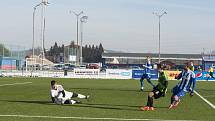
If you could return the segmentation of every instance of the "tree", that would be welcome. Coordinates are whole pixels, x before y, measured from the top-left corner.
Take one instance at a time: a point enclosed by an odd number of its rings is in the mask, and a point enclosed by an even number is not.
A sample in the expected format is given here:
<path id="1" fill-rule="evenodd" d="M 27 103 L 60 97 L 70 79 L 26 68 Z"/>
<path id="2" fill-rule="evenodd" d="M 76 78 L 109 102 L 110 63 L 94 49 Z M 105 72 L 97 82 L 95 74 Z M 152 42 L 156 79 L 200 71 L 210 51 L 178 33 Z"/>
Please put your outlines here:
<path id="1" fill-rule="evenodd" d="M 102 44 L 98 45 L 100 46 L 91 45 L 93 46 L 89 45 L 85 45 L 85 47 L 83 47 L 83 58 L 84 62 L 89 63 L 95 63 L 102 62 L 102 55 L 104 51 Z"/>
<path id="2" fill-rule="evenodd" d="M 91 45 L 84 45 L 86 46 L 82 47 L 83 51 L 82 50 L 83 54 L 83 62 L 88 63 L 95 63 L 102 62 L 102 55 L 104 51 L 104 49 L 101 43 L 100 42 L 99 46 Z M 65 46 L 63 45 L 59 46 L 56 41 L 55 44 L 52 46 L 50 48 L 46 53 L 46 58 L 55 63 L 57 63 L 61 62 L 62 57 L 61 57 L 63 52 L 64 55 L 64 52 Z M 75 42 L 73 41 L 71 41 L 70 45 L 67 47 L 73 48 L 73 49 L 78 47 L 79 46 L 75 45 Z M 66 56 L 68 54 L 66 53 L 65 53 Z"/>
<path id="3" fill-rule="evenodd" d="M 64 45 L 60 46 L 59 47 L 56 41 L 55 44 L 52 46 L 51 47 L 46 53 L 46 58 L 51 61 L 55 63 L 59 63 L 63 60 L 61 60 L 62 56 L 61 58 L 62 54 L 60 53 L 64 53 Z"/>
<path id="4" fill-rule="evenodd" d="M 99 52 L 100 54 L 104 52 L 104 49 L 101 43 L 99 45 Z"/>

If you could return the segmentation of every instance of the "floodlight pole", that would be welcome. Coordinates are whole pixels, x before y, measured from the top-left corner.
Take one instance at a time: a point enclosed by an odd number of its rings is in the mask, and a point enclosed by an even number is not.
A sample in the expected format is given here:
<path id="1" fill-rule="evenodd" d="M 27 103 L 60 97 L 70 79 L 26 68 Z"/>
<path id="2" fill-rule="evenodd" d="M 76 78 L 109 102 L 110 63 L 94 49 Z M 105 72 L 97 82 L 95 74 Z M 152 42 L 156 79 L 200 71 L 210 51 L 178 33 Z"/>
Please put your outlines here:
<path id="1" fill-rule="evenodd" d="M 42 0 L 41 4 L 42 2 L 42 9 L 41 16 L 42 14 L 41 28 L 41 34 L 42 48 L 42 63 L 41 70 L 43 70 L 44 61 L 45 53 L 45 24 L 46 26 L 45 14 L 46 6 L 48 6 L 48 4 L 51 4 L 47 1 L 49 0 Z"/>
<path id="2" fill-rule="evenodd" d="M 81 35 L 80 48 L 80 65 L 84 64 L 83 63 L 83 54 L 82 50 L 83 44 L 83 23 L 86 23 L 88 18 L 88 16 L 83 16 L 80 18 L 81 26 L 80 24 L 81 30 Z"/>
<path id="3" fill-rule="evenodd" d="M 160 33 L 161 28 L 160 30 L 161 26 L 160 27 L 161 23 L 160 25 L 161 18 L 164 14 L 168 14 L 167 13 L 165 10 L 164 12 L 160 14 L 158 13 L 153 12 L 153 14 L 155 14 L 159 19 L 159 33 L 158 37 L 159 43 L 158 53 L 159 57 L 158 63 L 160 64 L 161 60 L 160 61 L 161 55 L 161 41 L 160 43 L 161 37 L 161 33 L 160 35 L 161 31 Z"/>
<path id="4" fill-rule="evenodd" d="M 42 1 L 39 5 L 38 3 L 37 5 L 33 7 L 33 32 L 32 41 L 33 39 L 32 44 L 32 57 L 34 60 L 35 53 L 35 49 L 34 51 L 35 47 L 35 15 L 37 7 L 41 6 L 42 5 Z M 32 70 L 33 71 L 34 70 L 35 66 L 34 64 Z"/>
<path id="5" fill-rule="evenodd" d="M 76 24 L 77 28 L 77 42 L 76 55 L 76 65 L 79 65 L 79 53 L 78 49 L 79 43 L 79 16 L 84 13 L 83 12 L 82 10 L 80 13 L 76 13 L 74 12 L 72 13 L 76 16 L 77 20 L 77 26 Z"/>

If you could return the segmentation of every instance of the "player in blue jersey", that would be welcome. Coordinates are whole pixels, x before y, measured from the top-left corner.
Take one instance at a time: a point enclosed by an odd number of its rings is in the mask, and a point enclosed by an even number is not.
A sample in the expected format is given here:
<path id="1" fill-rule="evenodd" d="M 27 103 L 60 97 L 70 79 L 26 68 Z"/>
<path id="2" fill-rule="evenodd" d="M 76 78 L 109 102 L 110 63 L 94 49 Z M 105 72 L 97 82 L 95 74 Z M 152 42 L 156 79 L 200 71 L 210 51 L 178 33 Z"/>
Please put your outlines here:
<path id="1" fill-rule="evenodd" d="M 195 73 L 194 72 L 190 70 L 189 66 L 185 66 L 184 70 L 181 72 L 177 78 L 178 80 L 182 79 L 181 80 L 172 90 L 172 94 L 173 92 L 171 99 L 171 103 L 169 107 L 169 109 L 176 107 L 179 103 L 182 97 L 185 96 L 186 93 L 190 92 L 190 96 L 193 96 L 194 95 L 194 91 L 196 83 Z M 192 86 L 192 90 L 191 88 Z"/>
<path id="2" fill-rule="evenodd" d="M 143 66 L 145 67 L 144 72 L 140 80 L 141 90 L 142 92 L 144 88 L 144 79 L 146 79 L 149 84 L 154 88 L 155 86 L 151 81 L 151 74 L 152 66 L 150 57 L 147 57 L 147 61 L 145 65 Z"/>
<path id="3" fill-rule="evenodd" d="M 189 67 L 190 71 L 189 71 L 191 76 L 191 80 L 190 78 L 188 86 L 190 90 L 189 90 L 191 98 L 194 94 L 194 90 L 196 85 L 196 75 L 194 71 L 195 71 L 195 69 L 193 63 L 191 62 L 188 67 Z M 191 89 L 191 87 L 192 87 L 192 88 Z"/>

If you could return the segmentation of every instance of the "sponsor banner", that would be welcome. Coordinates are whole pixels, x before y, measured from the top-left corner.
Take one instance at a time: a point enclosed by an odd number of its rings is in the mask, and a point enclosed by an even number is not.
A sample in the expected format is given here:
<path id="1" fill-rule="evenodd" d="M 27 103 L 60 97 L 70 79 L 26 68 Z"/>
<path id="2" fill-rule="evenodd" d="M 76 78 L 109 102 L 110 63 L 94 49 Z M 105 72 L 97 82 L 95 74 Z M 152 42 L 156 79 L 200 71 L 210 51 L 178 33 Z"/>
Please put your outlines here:
<path id="1" fill-rule="evenodd" d="M 1 67 L 0 65 L 0 69 L 5 70 L 16 70 L 16 66 L 10 65 L 2 65 Z"/>
<path id="2" fill-rule="evenodd" d="M 98 69 L 74 69 L 74 74 L 75 76 L 88 75 L 99 75 L 100 70 Z"/>
<path id="3" fill-rule="evenodd" d="M 144 73 L 144 70 L 140 70 L 142 69 L 138 70 L 132 70 L 132 78 L 135 79 L 140 79 Z M 158 79 L 158 71 L 156 70 L 151 70 L 151 78 L 154 79 Z"/>
<path id="4" fill-rule="evenodd" d="M 132 70 L 120 69 L 106 69 L 106 74 L 107 78 L 123 79 L 131 79 L 132 77 Z"/>
<path id="5" fill-rule="evenodd" d="M 176 80 L 175 77 L 176 77 L 182 72 L 180 71 L 164 71 L 165 74 L 168 80 Z"/>
<path id="6" fill-rule="evenodd" d="M 206 71 L 198 72 L 200 71 L 195 71 L 197 81 L 198 80 L 207 80 L 208 79 L 209 81 L 213 81 L 211 80 L 215 81 L 215 79 L 211 78 L 209 74 L 210 73 Z M 213 74 L 213 77 L 215 77 L 215 71 Z M 210 78 L 208 78 L 208 77 L 209 77 Z"/>
<path id="7" fill-rule="evenodd" d="M 208 79 L 209 76 L 210 77 L 209 73 L 206 71 L 198 72 L 200 71 L 195 71 L 196 79 L 199 80 L 207 80 L 207 79 L 210 81 L 215 81 L 215 79 L 211 78 Z M 168 80 L 176 80 L 175 77 L 176 77 L 182 72 L 180 71 L 165 71 L 165 73 L 167 77 Z M 214 78 L 215 77 L 215 73 L 213 73 Z"/>

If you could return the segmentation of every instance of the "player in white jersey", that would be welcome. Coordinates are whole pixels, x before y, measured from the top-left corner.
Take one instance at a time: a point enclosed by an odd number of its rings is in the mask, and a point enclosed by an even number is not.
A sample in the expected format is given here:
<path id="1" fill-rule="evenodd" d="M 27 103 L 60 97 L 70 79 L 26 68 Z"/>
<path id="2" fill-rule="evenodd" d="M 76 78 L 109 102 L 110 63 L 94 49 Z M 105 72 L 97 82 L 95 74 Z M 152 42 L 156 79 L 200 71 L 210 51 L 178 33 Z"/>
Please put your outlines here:
<path id="1" fill-rule="evenodd" d="M 52 102 L 58 104 L 73 104 L 80 103 L 80 101 L 74 100 L 72 100 L 72 98 L 76 98 L 75 97 L 83 99 L 88 99 L 89 97 L 89 95 L 87 96 L 80 94 L 76 94 L 78 93 L 71 92 L 64 90 L 63 86 L 61 85 L 59 85 L 55 82 L 57 81 L 52 80 L 51 83 L 51 89 L 50 91 Z"/>

